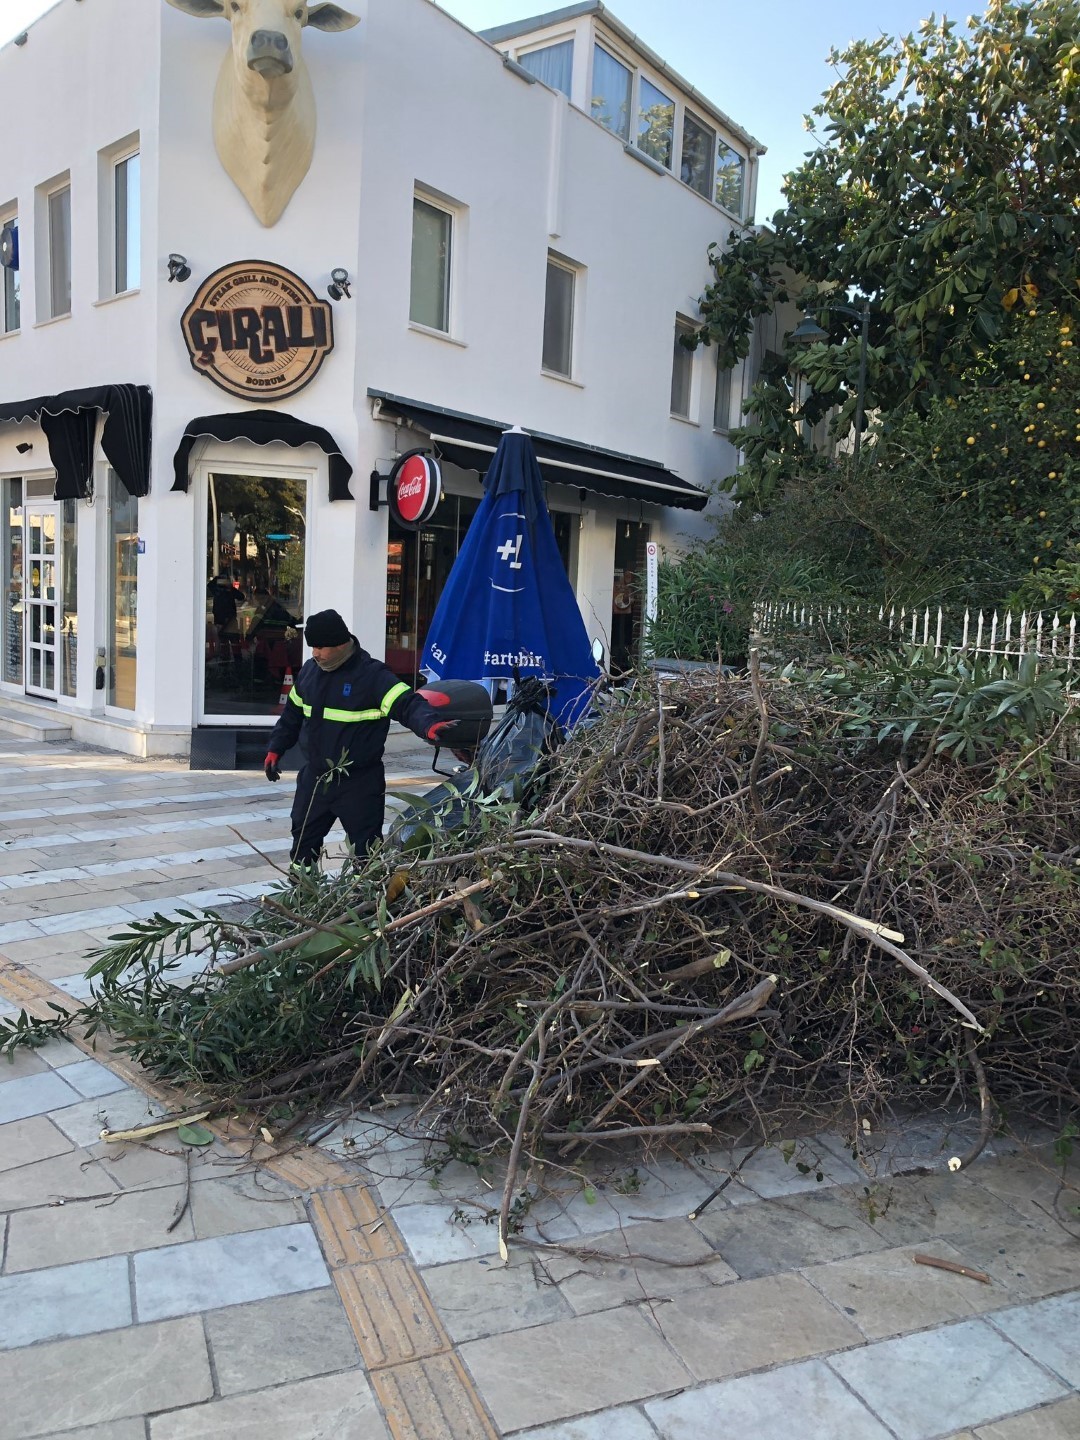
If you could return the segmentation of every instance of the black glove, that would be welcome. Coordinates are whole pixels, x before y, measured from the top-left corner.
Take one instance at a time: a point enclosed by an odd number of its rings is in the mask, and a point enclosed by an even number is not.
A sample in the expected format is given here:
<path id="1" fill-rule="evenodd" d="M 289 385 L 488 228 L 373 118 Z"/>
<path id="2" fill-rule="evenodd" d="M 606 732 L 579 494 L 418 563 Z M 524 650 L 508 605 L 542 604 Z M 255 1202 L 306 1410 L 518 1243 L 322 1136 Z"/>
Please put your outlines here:
<path id="1" fill-rule="evenodd" d="M 279 780 L 281 772 L 278 763 L 280 756 L 274 752 L 268 752 L 265 758 L 264 765 L 264 772 L 268 781 L 275 782 Z"/>

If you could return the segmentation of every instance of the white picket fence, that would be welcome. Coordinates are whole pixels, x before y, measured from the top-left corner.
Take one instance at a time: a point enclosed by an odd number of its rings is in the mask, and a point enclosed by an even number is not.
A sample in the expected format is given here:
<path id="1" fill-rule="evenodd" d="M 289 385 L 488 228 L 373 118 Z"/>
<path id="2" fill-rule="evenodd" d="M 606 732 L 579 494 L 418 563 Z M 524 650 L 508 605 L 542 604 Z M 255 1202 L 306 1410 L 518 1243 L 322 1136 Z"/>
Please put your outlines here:
<path id="1" fill-rule="evenodd" d="M 816 636 L 821 642 L 840 641 L 854 624 L 878 623 L 883 641 L 928 648 L 935 654 L 964 652 L 1015 661 L 1033 652 L 1040 662 L 1061 667 L 1074 673 L 1080 670 L 1080 640 L 1076 615 L 1064 620 L 1058 613 L 1006 611 L 1002 613 L 965 610 L 952 615 L 942 607 L 913 609 L 788 602 L 761 604 L 755 614 L 756 629 L 763 638 L 797 631 Z"/>

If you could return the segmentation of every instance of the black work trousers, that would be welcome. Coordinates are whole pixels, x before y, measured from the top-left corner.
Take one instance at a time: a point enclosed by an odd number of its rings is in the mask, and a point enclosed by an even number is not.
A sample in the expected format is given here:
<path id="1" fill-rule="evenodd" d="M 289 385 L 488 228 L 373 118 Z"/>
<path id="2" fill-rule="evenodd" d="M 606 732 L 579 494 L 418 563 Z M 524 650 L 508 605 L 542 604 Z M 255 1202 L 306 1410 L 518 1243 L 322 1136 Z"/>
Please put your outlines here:
<path id="1" fill-rule="evenodd" d="M 385 809 L 385 788 L 383 768 L 381 764 L 332 784 L 316 783 L 307 766 L 300 771 L 291 814 L 292 842 L 290 857 L 294 865 L 313 865 L 317 862 L 325 839 L 337 818 L 340 822 L 358 857 L 366 854 L 372 843 L 381 836 Z"/>

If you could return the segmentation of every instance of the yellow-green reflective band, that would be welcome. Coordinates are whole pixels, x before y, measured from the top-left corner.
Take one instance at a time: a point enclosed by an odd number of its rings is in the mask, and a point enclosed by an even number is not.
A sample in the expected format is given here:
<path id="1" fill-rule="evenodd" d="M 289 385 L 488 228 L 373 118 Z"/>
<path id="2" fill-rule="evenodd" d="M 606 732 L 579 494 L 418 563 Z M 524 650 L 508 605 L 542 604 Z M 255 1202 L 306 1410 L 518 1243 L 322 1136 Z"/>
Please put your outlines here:
<path id="1" fill-rule="evenodd" d="M 398 698 L 409 691 L 409 685 L 403 682 L 399 682 L 389 690 L 382 700 L 380 709 L 382 718 L 388 717 L 390 710 Z"/>
<path id="2" fill-rule="evenodd" d="M 311 706 L 306 706 L 295 687 L 290 690 L 289 699 L 295 704 L 303 710 L 305 714 L 310 714 Z"/>
<path id="3" fill-rule="evenodd" d="M 358 711 L 327 708 L 323 711 L 323 719 L 343 723 L 350 723 L 360 721 L 377 721 L 385 718 L 381 711 L 373 709 Z M 304 713 L 310 713 L 307 708 Z"/>

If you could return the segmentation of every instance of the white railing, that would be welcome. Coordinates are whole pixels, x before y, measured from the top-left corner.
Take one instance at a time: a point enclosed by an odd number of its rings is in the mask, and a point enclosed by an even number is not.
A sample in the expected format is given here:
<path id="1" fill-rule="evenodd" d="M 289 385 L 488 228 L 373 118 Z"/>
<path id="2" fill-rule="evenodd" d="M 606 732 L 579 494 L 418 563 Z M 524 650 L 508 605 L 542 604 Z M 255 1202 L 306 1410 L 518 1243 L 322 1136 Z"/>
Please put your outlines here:
<path id="1" fill-rule="evenodd" d="M 817 635 L 822 641 L 841 640 L 855 622 L 879 626 L 882 640 L 929 648 L 934 654 L 963 652 L 1015 660 L 1032 652 L 1042 662 L 1074 671 L 1080 670 L 1080 640 L 1076 615 L 1064 619 L 1057 613 L 1006 611 L 1002 613 L 964 610 L 962 617 L 941 607 L 907 609 L 791 601 L 760 604 L 755 613 L 755 627 L 762 637 L 777 636 L 794 630 Z"/>

